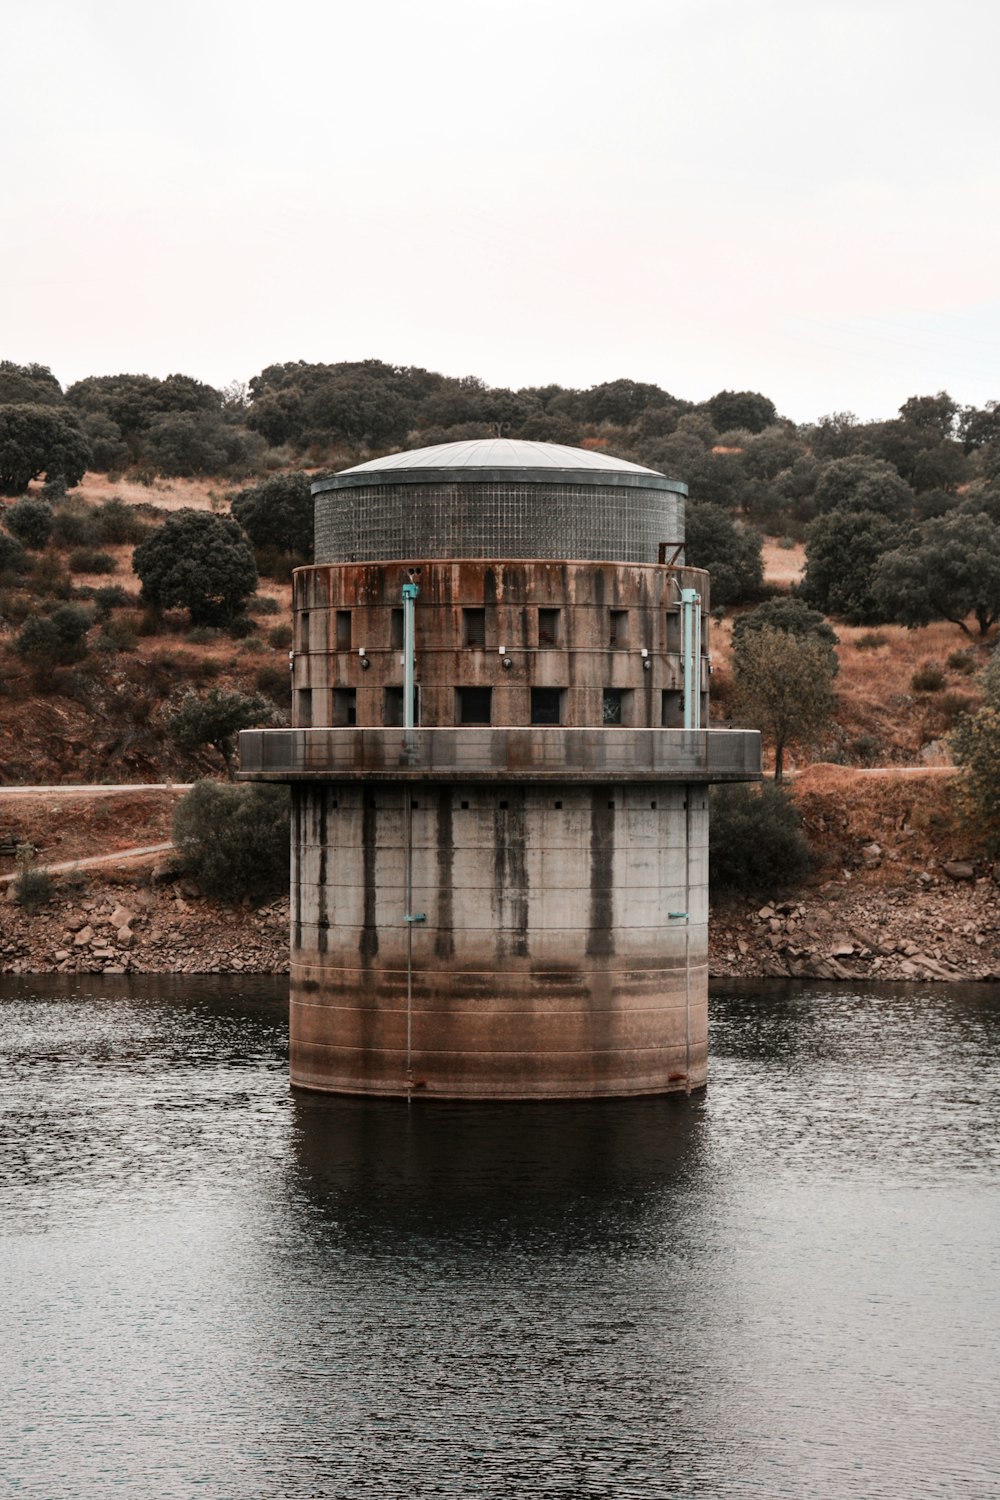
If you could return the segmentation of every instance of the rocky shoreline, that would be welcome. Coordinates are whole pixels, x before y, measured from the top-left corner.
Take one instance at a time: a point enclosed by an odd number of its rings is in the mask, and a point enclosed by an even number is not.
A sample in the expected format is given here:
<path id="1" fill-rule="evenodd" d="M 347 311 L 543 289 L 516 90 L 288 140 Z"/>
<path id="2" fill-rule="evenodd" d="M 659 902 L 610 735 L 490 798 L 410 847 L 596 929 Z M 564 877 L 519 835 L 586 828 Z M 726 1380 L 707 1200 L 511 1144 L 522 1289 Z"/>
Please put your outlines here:
<path id="1" fill-rule="evenodd" d="M 879 886 L 846 876 L 792 899 L 741 904 L 713 910 L 710 932 L 710 972 L 713 977 L 786 977 L 821 980 L 1000 981 L 1000 890 L 992 877 L 977 875 L 971 864 L 920 873 L 899 886 Z M 168 870 L 122 871 L 57 888 L 52 899 L 32 915 L 9 897 L 0 907 L 0 972 L 106 974 L 182 973 L 281 974 L 289 972 L 288 898 L 261 905 L 226 905 L 206 898 L 191 880 L 170 878 Z"/>

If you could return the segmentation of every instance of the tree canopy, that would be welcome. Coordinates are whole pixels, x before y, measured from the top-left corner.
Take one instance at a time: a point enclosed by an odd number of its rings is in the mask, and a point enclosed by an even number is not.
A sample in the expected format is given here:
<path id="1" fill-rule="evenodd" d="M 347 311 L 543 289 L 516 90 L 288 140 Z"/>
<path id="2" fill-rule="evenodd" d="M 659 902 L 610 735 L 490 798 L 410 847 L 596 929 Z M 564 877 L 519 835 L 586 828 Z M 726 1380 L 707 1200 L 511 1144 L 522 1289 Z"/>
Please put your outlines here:
<path id="1" fill-rule="evenodd" d="M 754 530 L 738 525 L 724 508 L 713 504 L 689 502 L 686 511 L 686 533 L 685 556 L 689 565 L 710 570 L 713 603 L 721 605 L 749 601 L 759 596 L 763 581 L 763 569 L 760 536 Z"/>
<path id="2" fill-rule="evenodd" d="M 785 751 L 791 742 L 813 743 L 828 723 L 833 707 L 832 683 L 836 667 L 829 644 L 812 634 L 800 635 L 768 626 L 758 630 L 745 630 L 734 650 L 732 661 L 735 689 L 733 712 L 737 721 L 759 729 L 774 746 L 776 783 L 782 780 Z"/>
<path id="3" fill-rule="evenodd" d="M 927 522 L 918 536 L 881 557 L 872 573 L 872 589 L 881 599 L 886 618 L 910 626 L 925 625 L 938 618 L 957 624 L 965 634 L 971 634 L 965 620 L 973 613 L 983 637 L 1000 616 L 1000 526 L 986 515 L 951 514 Z"/>
<path id="4" fill-rule="evenodd" d="M 873 579 L 881 554 L 903 545 L 908 535 L 908 528 L 874 512 L 837 509 L 815 519 L 806 529 L 806 571 L 800 590 L 801 596 L 806 603 L 826 614 L 838 615 L 855 624 L 879 623 L 887 618 L 884 597 Z"/>
<path id="5" fill-rule="evenodd" d="M 169 517 L 163 525 L 151 532 L 133 553 L 133 568 L 142 583 L 142 600 L 159 608 L 182 607 L 189 609 L 192 622 L 207 624 L 231 623 L 257 585 L 257 572 L 252 547 L 237 521 L 198 511 L 183 511 Z"/>
<path id="6" fill-rule="evenodd" d="M 310 484 L 310 476 L 302 471 L 272 477 L 255 486 L 242 489 L 232 500 L 231 511 L 247 533 L 256 548 L 273 548 L 311 560 L 313 553 L 314 504 Z"/>
<path id="7" fill-rule="evenodd" d="M 167 733 L 180 748 L 192 753 L 204 745 L 212 746 L 222 757 L 228 779 L 234 780 L 235 739 L 240 730 L 273 721 L 278 715 L 275 704 L 260 693 L 249 694 L 212 688 L 204 698 L 192 691 L 186 692 L 177 709 L 166 718 Z"/>
<path id="8" fill-rule="evenodd" d="M 73 415 L 55 405 L 31 402 L 0 405 L 0 494 L 21 495 L 31 482 L 44 473 L 50 478 L 61 476 L 69 487 L 77 485 L 86 471 L 90 458 L 89 446 Z"/>

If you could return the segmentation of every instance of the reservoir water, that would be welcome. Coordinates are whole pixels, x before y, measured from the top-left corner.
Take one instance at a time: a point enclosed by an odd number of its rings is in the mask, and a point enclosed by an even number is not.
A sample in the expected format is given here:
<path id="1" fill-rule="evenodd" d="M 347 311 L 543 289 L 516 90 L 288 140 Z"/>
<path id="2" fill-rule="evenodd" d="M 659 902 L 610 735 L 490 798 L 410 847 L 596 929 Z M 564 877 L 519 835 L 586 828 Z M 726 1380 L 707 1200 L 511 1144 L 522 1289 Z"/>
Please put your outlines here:
<path id="1" fill-rule="evenodd" d="M 711 1085 L 701 1096 L 591 1104 L 450 1106 L 293 1096 L 287 1086 L 286 1000 L 281 980 L 6 979 L 0 992 L 0 1492 L 43 1500 L 403 1496 L 662 1497 L 939 1497 L 992 1500 L 1000 1493 L 1000 986 L 838 988 L 734 982 L 713 991 Z"/>

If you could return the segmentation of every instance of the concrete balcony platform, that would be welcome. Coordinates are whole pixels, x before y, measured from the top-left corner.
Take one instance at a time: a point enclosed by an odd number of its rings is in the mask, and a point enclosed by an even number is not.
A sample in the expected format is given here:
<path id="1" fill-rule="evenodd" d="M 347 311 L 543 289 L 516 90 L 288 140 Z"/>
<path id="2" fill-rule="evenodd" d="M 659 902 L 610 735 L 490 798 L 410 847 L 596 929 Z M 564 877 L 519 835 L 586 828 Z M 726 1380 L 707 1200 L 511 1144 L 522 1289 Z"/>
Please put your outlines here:
<path id="1" fill-rule="evenodd" d="M 408 746 L 402 728 L 333 728 L 250 730 L 240 733 L 240 781 L 397 781 L 401 780 L 487 782 L 722 782 L 755 781 L 761 779 L 761 738 L 756 730 L 521 727 L 483 727 L 415 728 Z"/>

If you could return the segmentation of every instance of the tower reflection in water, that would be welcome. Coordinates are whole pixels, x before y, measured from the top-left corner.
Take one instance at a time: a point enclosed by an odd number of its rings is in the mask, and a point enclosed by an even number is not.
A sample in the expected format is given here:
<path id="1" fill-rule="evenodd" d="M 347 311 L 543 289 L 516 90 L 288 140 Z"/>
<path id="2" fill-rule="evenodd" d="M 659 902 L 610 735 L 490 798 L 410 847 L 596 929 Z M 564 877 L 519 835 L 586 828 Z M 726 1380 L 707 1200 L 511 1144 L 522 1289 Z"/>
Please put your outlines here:
<path id="1" fill-rule="evenodd" d="M 612 1101 L 479 1105 L 422 1102 L 409 1108 L 399 1102 L 300 1094 L 295 1097 L 295 1156 L 298 1189 L 319 1216 L 353 1241 L 370 1242 L 372 1249 L 405 1243 L 404 1237 L 458 1239 L 470 1245 L 496 1239 L 521 1240 L 550 1235 L 592 1248 L 597 1239 L 644 1238 L 643 1225 L 690 1187 L 698 1173 L 705 1107 L 697 1097 L 669 1096 Z"/>

